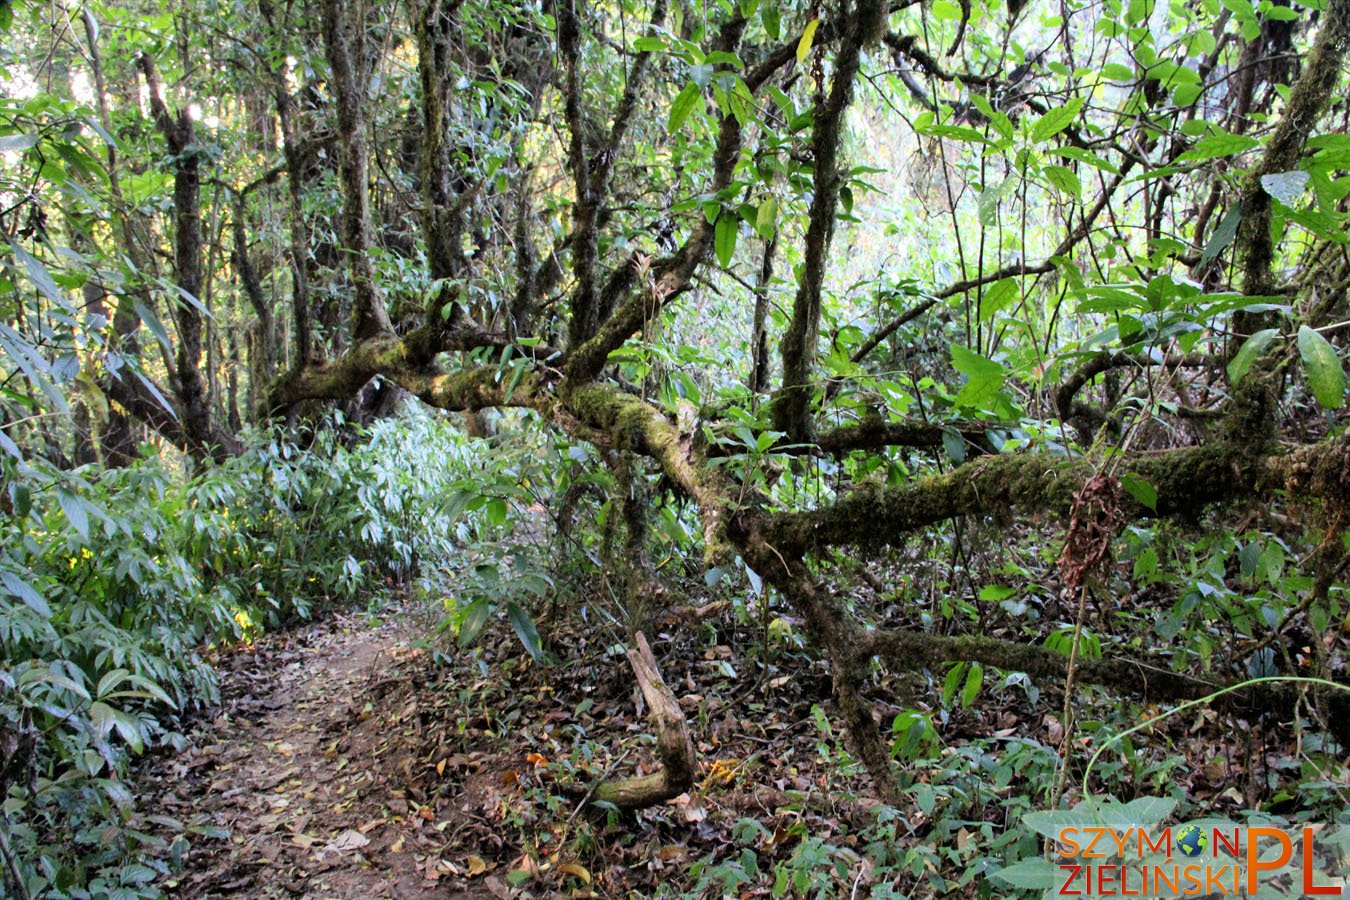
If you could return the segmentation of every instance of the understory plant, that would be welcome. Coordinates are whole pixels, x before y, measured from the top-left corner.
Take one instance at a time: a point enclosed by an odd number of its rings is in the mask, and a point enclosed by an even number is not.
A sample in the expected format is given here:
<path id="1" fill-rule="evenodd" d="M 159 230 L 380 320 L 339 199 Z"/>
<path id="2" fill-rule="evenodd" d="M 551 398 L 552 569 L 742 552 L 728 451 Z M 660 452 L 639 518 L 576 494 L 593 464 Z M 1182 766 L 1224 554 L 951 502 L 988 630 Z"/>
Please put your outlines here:
<path id="1" fill-rule="evenodd" d="M 375 425 L 356 442 L 344 443 L 334 421 L 314 430 L 305 444 L 274 434 L 256 434 L 245 453 L 186 478 L 157 456 L 122 468 L 61 470 L 38 458 L 6 457 L 0 464 L 4 484 L 0 533 L 0 783 L 5 882 L 18 897 L 157 896 L 152 885 L 193 838 L 186 824 L 138 810 L 125 779 L 131 757 L 159 746 L 181 747 L 187 717 L 219 699 L 210 648 L 232 644 L 334 605 L 377 601 L 423 568 L 441 565 L 457 535 L 442 496 L 470 457 L 465 436 L 446 421 L 416 411 Z M 180 833 L 174 847 L 149 834 L 150 824 Z"/>

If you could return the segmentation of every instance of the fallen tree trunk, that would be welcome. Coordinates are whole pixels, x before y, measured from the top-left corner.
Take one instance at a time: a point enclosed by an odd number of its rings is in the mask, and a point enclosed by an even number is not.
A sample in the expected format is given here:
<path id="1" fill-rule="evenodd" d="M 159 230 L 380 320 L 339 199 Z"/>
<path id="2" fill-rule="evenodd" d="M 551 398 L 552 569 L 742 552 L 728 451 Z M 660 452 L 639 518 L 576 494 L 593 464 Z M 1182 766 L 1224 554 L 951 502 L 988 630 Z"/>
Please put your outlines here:
<path id="1" fill-rule="evenodd" d="M 675 696 L 663 679 L 645 635 L 639 631 L 635 636 L 635 646 L 626 651 L 628 659 L 648 707 L 648 713 L 657 741 L 657 754 L 662 767 L 648 774 L 599 783 L 591 794 L 595 801 L 612 804 L 622 810 L 642 809 L 664 802 L 682 794 L 692 786 L 696 755 L 687 722 Z"/>

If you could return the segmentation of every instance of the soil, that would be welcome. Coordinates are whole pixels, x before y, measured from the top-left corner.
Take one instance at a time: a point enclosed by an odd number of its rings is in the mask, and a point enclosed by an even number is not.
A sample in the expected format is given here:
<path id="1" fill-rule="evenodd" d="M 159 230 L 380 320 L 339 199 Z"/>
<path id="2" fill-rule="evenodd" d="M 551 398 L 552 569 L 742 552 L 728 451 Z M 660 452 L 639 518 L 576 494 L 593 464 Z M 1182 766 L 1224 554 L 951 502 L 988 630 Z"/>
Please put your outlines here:
<path id="1" fill-rule="evenodd" d="M 505 897 L 512 892 L 504 881 L 488 876 L 479 891 L 446 891 L 441 879 L 470 871 L 471 863 L 439 857 L 445 823 L 409 799 L 396 783 L 398 760 L 387 758 L 389 718 L 376 713 L 401 677 L 388 674 L 421 654 L 409 646 L 407 631 L 391 621 L 373 625 L 368 614 L 335 615 L 318 625 L 269 638 L 254 647 L 231 652 L 220 660 L 223 702 L 215 717 L 192 733 L 185 752 L 151 762 L 139 775 L 144 808 L 184 822 L 188 829 L 184 873 L 164 886 L 184 897 L 332 898 Z"/>

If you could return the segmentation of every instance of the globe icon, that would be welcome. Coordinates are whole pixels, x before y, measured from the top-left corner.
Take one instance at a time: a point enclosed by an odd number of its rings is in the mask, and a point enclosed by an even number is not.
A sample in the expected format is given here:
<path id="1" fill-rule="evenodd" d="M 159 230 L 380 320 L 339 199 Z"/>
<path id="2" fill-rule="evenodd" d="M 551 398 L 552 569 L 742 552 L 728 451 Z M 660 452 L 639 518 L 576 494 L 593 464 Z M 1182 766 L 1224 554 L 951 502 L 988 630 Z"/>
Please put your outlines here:
<path id="1" fill-rule="evenodd" d="M 1199 826 L 1193 825 L 1188 825 L 1181 828 L 1176 835 L 1176 843 L 1180 851 L 1184 856 L 1192 858 L 1198 856 L 1206 850 L 1209 842 L 1207 836 Z"/>

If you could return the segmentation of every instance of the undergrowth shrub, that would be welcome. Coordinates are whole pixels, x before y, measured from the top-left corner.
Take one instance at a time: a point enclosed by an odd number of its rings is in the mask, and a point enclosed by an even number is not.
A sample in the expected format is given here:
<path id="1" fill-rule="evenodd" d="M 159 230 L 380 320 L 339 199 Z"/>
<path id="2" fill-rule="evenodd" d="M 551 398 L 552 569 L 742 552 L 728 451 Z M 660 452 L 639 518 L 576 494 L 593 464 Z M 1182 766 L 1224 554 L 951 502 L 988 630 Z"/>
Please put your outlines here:
<path id="1" fill-rule="evenodd" d="M 333 427 L 318 428 L 303 447 L 277 434 L 256 435 L 245 453 L 187 480 L 155 457 L 123 469 L 63 471 L 39 459 L 7 457 L 0 464 L 0 793 L 4 801 L 0 837 L 8 883 L 17 872 L 30 896 L 75 897 L 158 896 L 152 883 L 193 838 L 180 823 L 158 817 L 152 821 L 181 833 L 171 848 L 146 833 L 147 822 L 124 783 L 129 756 L 157 746 L 180 744 L 186 715 L 218 699 L 216 680 L 205 654 L 208 645 L 235 642 L 332 605 L 375 601 L 416 575 L 423 562 L 444 560 L 457 535 L 444 499 L 446 485 L 462 477 L 473 456 L 465 437 L 444 420 L 416 412 L 375 424 L 355 446 L 344 446 Z"/>

